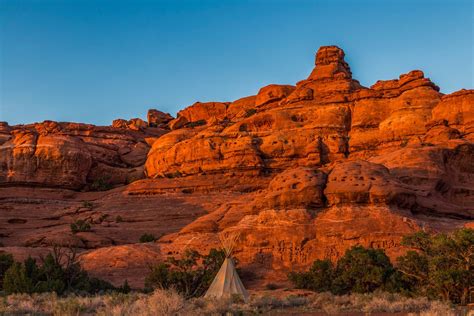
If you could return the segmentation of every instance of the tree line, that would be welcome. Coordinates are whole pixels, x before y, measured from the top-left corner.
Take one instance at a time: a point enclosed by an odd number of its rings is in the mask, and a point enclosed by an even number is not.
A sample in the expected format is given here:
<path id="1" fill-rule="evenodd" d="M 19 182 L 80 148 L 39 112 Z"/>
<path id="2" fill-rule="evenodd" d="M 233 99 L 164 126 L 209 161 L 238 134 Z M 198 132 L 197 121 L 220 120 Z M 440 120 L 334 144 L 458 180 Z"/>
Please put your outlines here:
<path id="1" fill-rule="evenodd" d="M 296 287 L 321 292 L 329 291 L 335 294 L 360 293 L 368 293 L 378 290 L 401 293 L 410 296 L 425 296 L 429 298 L 442 300 L 464 305 L 472 300 L 474 295 L 474 229 L 463 228 L 457 230 L 450 234 L 430 234 L 421 231 L 404 237 L 401 244 L 411 249 L 404 255 L 397 258 L 394 265 L 382 249 L 365 248 L 361 246 L 355 246 L 345 252 L 344 256 L 334 263 L 329 260 L 316 260 L 308 271 L 290 273 L 289 278 Z"/>

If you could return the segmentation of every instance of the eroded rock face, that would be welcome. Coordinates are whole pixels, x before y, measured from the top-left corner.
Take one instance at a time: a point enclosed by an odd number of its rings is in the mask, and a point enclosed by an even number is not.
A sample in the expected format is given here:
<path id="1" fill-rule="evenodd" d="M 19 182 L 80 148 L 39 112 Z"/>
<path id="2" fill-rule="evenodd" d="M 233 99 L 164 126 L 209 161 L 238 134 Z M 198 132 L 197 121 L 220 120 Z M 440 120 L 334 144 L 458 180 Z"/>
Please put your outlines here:
<path id="1" fill-rule="evenodd" d="M 205 102 L 207 103 L 196 102 L 196 103 L 178 112 L 178 117 L 186 117 L 187 122 L 191 122 L 204 121 L 206 122 L 212 118 L 217 118 L 215 119 L 221 120 L 226 117 L 226 113 L 227 107 L 229 103 L 215 102 Z"/>
<path id="2" fill-rule="evenodd" d="M 143 168 L 149 148 L 145 136 L 160 136 L 164 132 L 159 129 L 147 129 L 145 124 L 142 120 L 136 119 L 127 122 L 127 126 L 118 126 L 122 121 L 113 123 L 116 127 L 102 127 L 85 124 L 73 123 L 61 123 L 50 121 L 28 125 L 13 126 L 2 130 L 3 142 L 0 146 L 0 183 L 12 185 L 22 184 L 75 189 L 79 189 L 98 180 L 111 185 L 118 184 L 123 184 L 143 177 Z"/>
<path id="3" fill-rule="evenodd" d="M 149 128 L 150 127 L 162 127 L 162 128 L 166 126 L 168 122 L 169 122 L 174 119 L 173 118 L 169 113 L 165 113 L 157 110 L 155 109 L 150 109 L 147 114 L 147 119 Z"/>
<path id="4" fill-rule="evenodd" d="M 113 281 L 120 280 L 120 274 L 131 275 L 146 270 L 147 261 L 180 254 L 186 249 L 193 248 L 205 253 L 211 248 L 219 247 L 218 234 L 238 231 L 241 235 L 235 253 L 243 269 L 250 269 L 258 274 L 285 277 L 288 271 L 307 268 L 316 259 L 328 258 L 334 260 L 355 244 L 385 249 L 392 259 L 406 251 L 399 243 L 404 235 L 422 229 L 430 231 L 448 231 L 458 227 L 471 227 L 474 219 L 474 90 L 463 90 L 443 96 L 438 87 L 417 69 L 392 80 L 379 81 L 370 87 L 363 87 L 355 80 L 340 48 L 328 45 L 317 52 L 315 67 L 308 77 L 294 85 L 271 85 L 261 88 L 256 94 L 230 102 L 198 102 L 179 112 L 176 119 L 156 110 L 150 110 L 147 123 L 139 119 L 114 121 L 113 127 L 48 122 L 17 127 L 0 122 L 0 183 L 6 186 L 15 184 L 80 188 L 106 175 L 114 183 L 126 183 L 145 174 L 147 178 L 135 182 L 123 190 L 123 195 L 135 198 L 141 209 L 149 206 L 150 212 L 166 198 L 187 198 L 165 213 L 180 222 L 154 245 L 120 245 L 126 242 L 115 236 L 94 233 L 69 236 L 65 240 L 84 249 L 96 249 L 83 256 L 83 263 L 94 275 L 108 274 Z M 21 246 L 46 247 L 60 239 L 61 231 L 47 232 L 41 230 L 36 236 L 23 238 Z M 116 197 L 99 199 L 104 207 L 117 208 L 116 201 L 123 201 Z M 83 212 L 94 222 L 102 217 L 90 210 Z M 95 263 L 107 260 L 111 255 L 113 261 L 108 268 Z M 4 237 L 11 247 L 13 237 Z M 11 225 L 22 225 L 16 218 Z"/>
<path id="5" fill-rule="evenodd" d="M 277 85 L 273 84 L 267 86 L 260 89 L 256 97 L 255 102 L 255 107 L 259 107 L 272 102 L 278 101 L 283 99 L 292 93 L 295 89 L 295 87 L 290 85 Z"/>
<path id="6" fill-rule="evenodd" d="M 251 155 L 259 159 L 259 164 L 245 164 L 262 177 L 272 177 L 266 190 L 253 193 L 196 220 L 176 234 L 165 237 L 163 247 L 170 253 L 179 254 L 183 246 L 207 250 L 218 245 L 217 233 L 239 231 L 242 235 L 236 254 L 241 263 L 263 273 L 308 267 L 315 258 L 337 258 L 355 244 L 384 249 L 393 259 L 405 251 L 400 245 L 401 236 L 420 229 L 448 230 L 474 220 L 473 182 L 474 174 L 472 148 L 472 117 L 474 106 L 472 89 L 443 96 L 436 85 L 417 70 L 402 75 L 397 79 L 378 82 L 369 88 L 363 87 L 354 79 L 341 49 L 332 46 L 322 48 L 317 52 L 315 68 L 309 77 L 284 91 L 282 86 L 272 85 L 261 89 L 257 96 L 237 101 L 228 108 L 234 108 L 231 123 L 218 128 L 198 130 L 184 141 L 186 148 L 206 148 L 218 142 L 215 155 L 207 155 L 197 160 L 179 160 L 181 148 L 179 143 L 160 153 L 150 152 L 147 162 L 157 161 L 160 170 L 151 172 L 159 177 L 171 169 L 181 175 L 194 174 L 204 167 L 207 173 L 240 175 L 238 166 L 218 153 L 228 144 L 232 144 L 235 152 L 248 152 L 242 141 L 251 137 L 253 148 Z M 452 223 L 450 227 L 439 218 L 449 218 Z M 247 111 L 237 115 L 239 106 Z"/>

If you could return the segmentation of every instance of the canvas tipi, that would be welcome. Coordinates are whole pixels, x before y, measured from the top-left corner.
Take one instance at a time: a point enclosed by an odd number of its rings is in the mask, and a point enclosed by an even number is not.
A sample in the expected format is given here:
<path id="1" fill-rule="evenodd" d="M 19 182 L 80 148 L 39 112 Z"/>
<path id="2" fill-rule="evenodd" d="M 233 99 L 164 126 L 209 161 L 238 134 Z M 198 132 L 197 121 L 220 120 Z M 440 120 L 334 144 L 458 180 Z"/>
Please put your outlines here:
<path id="1" fill-rule="evenodd" d="M 246 303 L 248 302 L 249 296 L 238 275 L 233 261 L 231 257 L 232 251 L 239 236 L 238 234 L 233 234 L 226 237 L 223 235 L 218 235 L 225 253 L 226 257 L 221 267 L 207 292 L 206 291 L 205 297 L 209 298 L 210 297 L 218 298 L 225 297 L 230 297 L 234 295 L 240 295 Z"/>

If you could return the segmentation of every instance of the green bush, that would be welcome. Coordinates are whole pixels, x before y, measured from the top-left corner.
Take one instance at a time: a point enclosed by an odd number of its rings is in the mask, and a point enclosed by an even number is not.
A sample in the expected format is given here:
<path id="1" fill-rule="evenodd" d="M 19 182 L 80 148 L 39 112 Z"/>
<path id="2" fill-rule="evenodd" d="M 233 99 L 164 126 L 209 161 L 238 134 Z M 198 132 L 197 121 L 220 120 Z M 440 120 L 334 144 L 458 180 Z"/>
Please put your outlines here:
<path id="1" fill-rule="evenodd" d="M 77 220 L 77 221 L 71 224 L 70 225 L 71 231 L 74 235 L 75 234 L 79 232 L 87 232 L 91 230 L 91 224 L 84 220 Z"/>
<path id="2" fill-rule="evenodd" d="M 94 191 L 105 191 L 109 190 L 113 188 L 113 186 L 110 182 L 110 177 L 100 177 L 96 179 L 95 179 L 91 185 L 91 189 Z"/>
<path id="3" fill-rule="evenodd" d="M 97 293 L 101 291 L 112 290 L 116 289 L 111 284 L 105 281 L 94 278 L 90 278 L 87 273 L 81 268 L 77 259 L 76 252 L 72 250 L 66 250 L 55 247 L 52 252 L 42 259 L 42 264 L 38 265 L 35 259 L 30 257 L 22 263 L 18 262 L 14 262 L 5 273 L 3 280 L 3 288 L 6 294 L 21 293 L 31 293 L 54 292 L 60 295 L 67 292 L 78 292 Z"/>
<path id="4" fill-rule="evenodd" d="M 0 253 L 0 290 L 4 289 L 3 288 L 3 279 L 6 271 L 13 265 L 14 261 L 13 256 L 10 254 L 4 253 Z"/>
<path id="5" fill-rule="evenodd" d="M 445 301 L 450 301 L 454 303 L 459 303 L 464 305 L 469 302 L 469 294 L 473 290 L 474 278 L 474 229 L 463 228 L 455 231 L 451 234 L 441 234 L 431 235 L 425 232 L 418 232 L 412 235 L 407 236 L 403 239 L 402 244 L 413 249 L 397 259 L 397 266 L 405 281 L 410 285 L 413 292 L 420 295 L 424 295 L 433 298 L 440 298 Z"/>
<path id="6" fill-rule="evenodd" d="M 167 289 L 173 288 L 179 293 L 188 298 L 202 296 L 209 287 L 221 266 L 225 258 L 224 252 L 212 248 L 207 256 L 200 255 L 197 251 L 191 250 L 186 251 L 185 255 L 180 259 L 170 258 L 165 262 L 160 263 L 150 268 L 150 272 L 145 280 L 145 289 L 150 290 L 158 288 Z"/>
<path id="7" fill-rule="evenodd" d="M 93 208 L 93 203 L 89 201 L 83 201 L 82 206 L 85 208 Z"/>
<path id="8" fill-rule="evenodd" d="M 389 259 L 385 254 L 383 250 L 377 249 L 365 248 L 361 246 L 355 246 L 346 251 L 345 255 L 339 259 L 335 266 L 328 260 L 316 260 L 313 264 L 309 271 L 299 273 L 295 272 L 289 274 L 289 280 L 298 288 L 308 289 L 319 292 L 323 292 L 330 291 L 335 294 L 360 293 L 369 293 L 379 289 L 393 289 L 398 287 L 392 283 L 397 279 L 391 276 L 396 272 Z"/>
<path id="9" fill-rule="evenodd" d="M 433 299 L 441 299 L 445 301 L 463 305 L 469 302 L 469 294 L 473 290 L 474 278 L 474 229 L 465 228 L 454 231 L 450 234 L 429 234 L 425 232 L 419 232 L 403 237 L 402 245 L 412 249 L 397 259 L 395 268 L 383 251 L 379 249 L 368 249 L 358 246 L 351 248 L 334 265 L 328 260 L 316 260 L 309 271 L 289 274 L 289 280 L 298 288 L 308 289 L 320 292 L 329 291 L 335 294 L 358 293 L 367 293 L 379 290 L 390 292 L 399 292 L 407 296 L 421 295 Z"/>
<path id="10" fill-rule="evenodd" d="M 385 287 L 389 280 L 391 275 L 395 271 L 389 259 L 383 250 L 377 249 L 365 248 L 360 246 L 356 246 L 345 252 L 345 254 L 337 263 L 335 274 L 333 281 L 333 290 L 336 294 L 357 293 L 369 293 Z"/>
<path id="11" fill-rule="evenodd" d="M 257 113 L 257 110 L 253 108 L 249 109 L 247 109 L 245 114 L 245 118 L 247 118 Z"/>
<path id="12" fill-rule="evenodd" d="M 152 234 L 144 233 L 146 234 L 144 234 L 139 238 L 139 242 L 141 243 L 154 242 L 157 238 Z"/>
<path id="13" fill-rule="evenodd" d="M 289 280 L 298 288 L 309 289 L 318 292 L 326 292 L 332 290 L 332 282 L 334 275 L 334 268 L 330 260 L 316 260 L 308 272 L 293 272 L 289 274 Z"/>
<path id="14" fill-rule="evenodd" d="M 265 286 L 266 289 L 269 290 L 275 290 L 279 288 L 278 285 L 277 285 L 274 283 L 267 283 Z"/>

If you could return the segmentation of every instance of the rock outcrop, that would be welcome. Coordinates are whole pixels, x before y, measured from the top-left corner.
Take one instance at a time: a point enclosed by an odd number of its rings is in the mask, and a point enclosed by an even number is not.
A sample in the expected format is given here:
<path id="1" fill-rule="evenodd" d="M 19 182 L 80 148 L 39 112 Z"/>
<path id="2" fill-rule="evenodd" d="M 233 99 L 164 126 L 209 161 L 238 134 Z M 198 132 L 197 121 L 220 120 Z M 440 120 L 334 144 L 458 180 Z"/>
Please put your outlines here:
<path id="1" fill-rule="evenodd" d="M 149 148 L 146 138 L 160 137 L 165 131 L 161 129 L 150 129 L 141 119 L 135 119 L 128 121 L 114 121 L 113 127 L 101 127 L 88 124 L 72 123 L 62 123 L 50 121 L 27 125 L 10 126 L 3 124 L 0 133 L 0 184 L 7 185 L 29 185 L 81 189 L 88 185 L 101 185 L 105 187 L 112 185 L 128 183 L 144 177 L 143 168 Z"/>
<path id="2" fill-rule="evenodd" d="M 63 239 L 85 249 L 96 249 L 83 256 L 83 264 L 95 275 L 107 274 L 115 282 L 126 270 L 142 272 L 149 261 L 180 254 L 186 249 L 194 248 L 204 253 L 219 245 L 217 233 L 241 232 L 235 253 L 243 269 L 250 269 L 260 277 L 270 273 L 284 277 L 288 271 L 307 267 L 317 258 L 336 259 L 354 244 L 385 249 L 392 259 L 406 251 L 399 243 L 404 235 L 422 229 L 429 231 L 448 231 L 458 227 L 472 227 L 474 218 L 474 90 L 462 90 L 445 96 L 419 69 L 400 75 L 398 79 L 379 81 L 370 87 L 363 87 L 353 76 L 342 49 L 328 45 L 317 52 L 314 69 L 306 79 L 291 85 L 267 85 L 253 95 L 230 102 L 198 102 L 178 112 L 176 119 L 155 109 L 148 112 L 148 119 L 116 120 L 111 128 L 83 124 L 47 122 L 37 124 L 12 126 L 0 121 L 0 184 L 6 187 L 15 185 L 83 189 L 106 179 L 112 184 L 124 184 L 141 178 L 120 191 L 120 195 L 96 197 L 103 209 L 118 207 L 117 201 L 132 201 L 141 207 L 132 209 L 140 215 L 140 209 L 149 207 L 150 213 L 158 205 L 167 205 L 169 214 L 157 213 L 159 217 L 176 219 L 176 223 L 155 245 L 120 245 L 131 242 L 103 233 L 80 234 Z M 39 230 L 37 236 L 21 237 L 21 246 L 47 247 L 58 241 L 64 232 Z M 97 222 L 101 215 L 90 210 L 61 214 L 60 219 L 82 216 Z M 12 237 L 0 235 L 11 247 L 16 234 L 9 231 Z M 111 255 L 114 261 L 106 268 L 94 262 L 108 260 Z M 19 216 L 9 225 L 20 225 L 24 218 Z M 113 225 L 103 219 L 100 225 Z M 147 217 L 143 222 L 155 222 Z"/>

